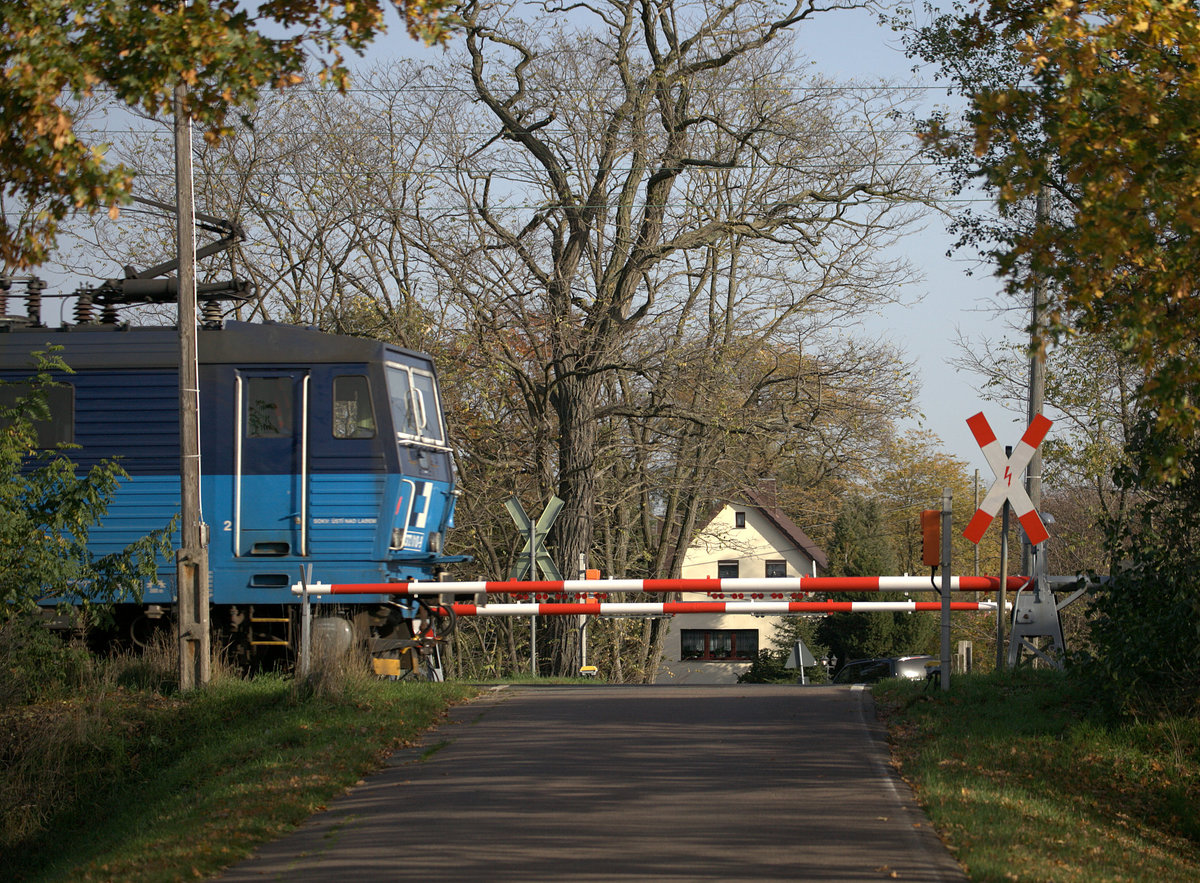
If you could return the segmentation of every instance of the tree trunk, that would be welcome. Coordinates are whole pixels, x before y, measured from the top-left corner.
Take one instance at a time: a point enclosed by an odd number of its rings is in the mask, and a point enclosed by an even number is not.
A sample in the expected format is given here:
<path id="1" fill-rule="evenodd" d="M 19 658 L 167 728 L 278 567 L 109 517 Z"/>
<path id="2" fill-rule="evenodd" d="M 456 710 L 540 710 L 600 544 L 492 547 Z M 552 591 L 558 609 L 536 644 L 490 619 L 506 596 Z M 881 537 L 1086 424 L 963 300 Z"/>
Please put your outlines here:
<path id="1" fill-rule="evenodd" d="M 564 373 L 552 396 L 559 423 L 559 495 L 565 503 L 554 529 L 557 557 L 564 579 L 576 578 L 581 558 L 586 562 L 592 549 L 597 480 L 596 455 L 598 436 L 597 410 L 601 379 L 598 375 L 580 371 Z M 563 676 L 577 673 L 579 658 L 578 631 L 573 617 L 556 617 L 551 621 L 549 650 L 553 674 Z"/>

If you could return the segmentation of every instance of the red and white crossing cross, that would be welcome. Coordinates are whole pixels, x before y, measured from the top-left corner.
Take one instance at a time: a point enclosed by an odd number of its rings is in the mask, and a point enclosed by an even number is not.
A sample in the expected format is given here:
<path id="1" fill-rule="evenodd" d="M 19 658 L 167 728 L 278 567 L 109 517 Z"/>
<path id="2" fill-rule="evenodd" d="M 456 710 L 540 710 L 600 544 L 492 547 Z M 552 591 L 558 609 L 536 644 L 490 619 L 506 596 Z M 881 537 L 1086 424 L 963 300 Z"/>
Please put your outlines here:
<path id="1" fill-rule="evenodd" d="M 1041 415 L 1036 415 L 1010 456 L 1007 457 L 984 415 L 980 412 L 966 420 L 996 478 L 964 532 L 964 536 L 977 545 L 1006 500 L 1010 502 L 1031 544 L 1036 545 L 1048 539 L 1049 535 L 1020 480 L 1014 481 L 1024 471 L 1053 422 Z"/>

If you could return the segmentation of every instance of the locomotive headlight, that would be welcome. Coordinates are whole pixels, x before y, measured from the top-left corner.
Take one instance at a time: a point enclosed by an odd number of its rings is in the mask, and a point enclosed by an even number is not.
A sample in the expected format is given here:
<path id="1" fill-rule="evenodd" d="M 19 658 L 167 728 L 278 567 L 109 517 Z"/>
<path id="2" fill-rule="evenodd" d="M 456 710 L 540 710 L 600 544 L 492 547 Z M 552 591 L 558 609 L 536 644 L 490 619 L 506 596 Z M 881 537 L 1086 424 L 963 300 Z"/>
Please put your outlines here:
<path id="1" fill-rule="evenodd" d="M 429 537 L 429 550 L 432 554 L 436 555 L 441 553 L 442 545 L 442 536 L 440 532 L 432 532 Z"/>
<path id="2" fill-rule="evenodd" d="M 392 549 L 398 549 L 402 548 L 404 531 L 396 527 L 392 532 L 391 541 L 390 545 Z"/>

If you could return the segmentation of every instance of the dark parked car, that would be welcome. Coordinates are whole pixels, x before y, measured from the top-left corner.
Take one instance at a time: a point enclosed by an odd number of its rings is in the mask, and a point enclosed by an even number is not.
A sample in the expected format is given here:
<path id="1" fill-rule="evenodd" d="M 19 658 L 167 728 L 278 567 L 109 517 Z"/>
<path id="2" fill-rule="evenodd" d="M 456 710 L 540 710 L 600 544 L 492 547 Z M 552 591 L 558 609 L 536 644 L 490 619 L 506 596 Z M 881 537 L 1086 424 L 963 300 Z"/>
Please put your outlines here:
<path id="1" fill-rule="evenodd" d="M 928 675 L 930 670 L 938 668 L 940 662 L 936 657 L 925 655 L 912 656 L 851 660 L 832 679 L 833 684 L 868 684 L 895 677 L 903 677 L 911 679 L 923 679 Z"/>

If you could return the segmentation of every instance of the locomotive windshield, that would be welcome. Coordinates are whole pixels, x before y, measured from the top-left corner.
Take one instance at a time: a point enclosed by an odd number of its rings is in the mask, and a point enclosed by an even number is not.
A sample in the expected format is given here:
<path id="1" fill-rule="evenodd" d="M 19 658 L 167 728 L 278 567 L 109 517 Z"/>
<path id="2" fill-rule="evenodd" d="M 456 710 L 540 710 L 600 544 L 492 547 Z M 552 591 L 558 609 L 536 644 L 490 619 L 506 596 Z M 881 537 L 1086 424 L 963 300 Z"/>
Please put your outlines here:
<path id="1" fill-rule="evenodd" d="M 445 447 L 445 438 L 435 379 L 430 371 L 388 362 L 387 367 L 388 389 L 394 423 L 399 440 L 412 440 L 438 447 Z"/>

